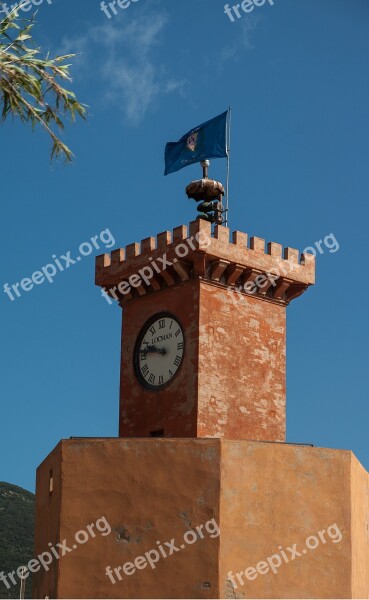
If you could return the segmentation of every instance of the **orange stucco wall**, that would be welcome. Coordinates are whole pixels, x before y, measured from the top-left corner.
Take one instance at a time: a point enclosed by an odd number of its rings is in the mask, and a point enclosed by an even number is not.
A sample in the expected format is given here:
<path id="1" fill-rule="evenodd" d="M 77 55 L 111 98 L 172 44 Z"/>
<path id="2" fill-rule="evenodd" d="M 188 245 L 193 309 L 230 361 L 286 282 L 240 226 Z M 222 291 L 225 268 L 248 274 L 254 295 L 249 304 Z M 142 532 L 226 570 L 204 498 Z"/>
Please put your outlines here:
<path id="1" fill-rule="evenodd" d="M 61 441 L 37 469 L 36 483 L 37 497 L 36 502 L 35 525 L 35 557 L 44 552 L 49 551 L 49 543 L 54 545 L 59 542 L 60 531 L 62 524 L 61 520 L 62 468 L 62 443 Z M 37 598 L 42 598 L 46 596 L 53 598 L 57 597 L 58 585 L 59 564 L 56 560 L 50 563 L 47 571 L 41 567 L 39 571 L 33 575 L 33 596 Z M 53 479 L 53 489 L 50 494 L 50 475 Z"/>
<path id="2" fill-rule="evenodd" d="M 221 598 L 228 593 L 242 594 L 246 598 L 351 598 L 351 580 L 352 556 L 350 484 L 351 480 L 351 452 L 291 445 L 236 442 L 223 441 L 222 446 L 222 459 L 221 468 L 222 478 L 220 511 L 221 517 L 220 584 Z M 327 534 L 323 535 L 326 541 L 313 550 L 306 548 L 305 540 L 334 524 L 338 525 L 343 537 L 339 543 L 333 543 Z M 280 554 L 282 564 L 275 573 L 270 569 L 265 573 L 266 567 L 260 566 L 261 574 L 248 571 L 249 579 L 244 573 L 246 569 L 253 568 L 276 552 Z M 243 585 L 235 578 L 237 587 L 233 587 L 229 574 L 230 570 L 234 575 L 239 571 Z M 297 550 L 303 555 L 290 560 L 293 554 L 286 549 L 297 543 Z M 280 552 L 280 547 L 286 551 L 288 563 Z"/>
<path id="3" fill-rule="evenodd" d="M 63 441 L 39 468 L 37 482 L 37 506 L 36 549 L 42 553 L 49 541 L 66 540 L 71 547 L 76 533 L 103 516 L 113 531 L 107 536 L 97 534 L 56 563 L 57 576 L 41 571 L 35 575 L 34 597 L 52 596 L 61 598 L 344 598 L 369 596 L 369 570 L 367 532 L 368 507 L 367 502 L 368 476 L 350 452 L 283 444 L 212 439 L 76 439 Z M 108 565 L 112 570 L 129 562 L 134 563 L 138 557 L 172 539 L 179 549 L 186 533 L 212 520 L 220 527 L 220 536 L 206 535 L 158 562 L 155 569 L 147 566 L 121 578 L 112 583 L 105 571 Z M 283 550 L 290 561 L 282 560 L 276 574 L 247 571 L 251 579 L 243 575 L 242 584 L 236 576 L 249 568 L 265 570 L 266 559 Z M 50 465 L 60 472 L 52 496 L 48 490 Z M 335 525 L 343 537 L 335 543 L 327 531 Z M 319 542 L 315 549 L 307 548 L 307 540 L 314 536 Z M 295 544 L 301 555 L 293 560 L 289 550 Z M 323 532 L 324 543 L 317 535 Z"/>
<path id="4" fill-rule="evenodd" d="M 286 351 L 285 347 L 286 325 L 286 307 L 251 296 L 237 294 L 223 287 L 203 282 L 200 293 L 199 384 L 198 435 L 238 439 L 284 441 L 286 426 Z"/>
<path id="5" fill-rule="evenodd" d="M 220 444 L 218 440 L 157 440 L 125 439 L 89 440 L 83 439 L 62 441 L 62 502 L 60 510 L 60 538 L 67 540 L 68 546 L 72 546 L 75 533 L 104 516 L 113 530 L 109 536 L 98 535 L 61 559 L 59 563 L 59 578 L 55 598 L 215 598 L 219 596 L 217 569 L 220 538 L 207 536 L 160 561 L 154 570 L 149 566 L 129 576 L 122 574 L 122 581 L 111 582 L 105 571 L 108 564 L 113 569 L 137 558 L 158 547 L 156 542 L 169 542 L 174 538 L 178 547 L 182 544 L 184 533 L 214 518 L 219 523 L 219 463 Z M 42 481 L 47 472 L 49 457 L 39 472 L 37 495 L 37 512 L 43 511 L 45 491 Z M 38 598 L 50 593 L 46 575 L 42 572 L 36 575 L 35 588 Z M 55 513 L 51 503 L 39 518 L 54 523 Z M 37 527 L 38 548 L 46 544 L 47 536 Z"/>
<path id="6" fill-rule="evenodd" d="M 352 583 L 353 597 L 358 598 L 369 598 L 369 475 L 353 454 L 352 456 L 352 552 L 353 556 L 352 561 L 353 566 L 352 575 Z"/>

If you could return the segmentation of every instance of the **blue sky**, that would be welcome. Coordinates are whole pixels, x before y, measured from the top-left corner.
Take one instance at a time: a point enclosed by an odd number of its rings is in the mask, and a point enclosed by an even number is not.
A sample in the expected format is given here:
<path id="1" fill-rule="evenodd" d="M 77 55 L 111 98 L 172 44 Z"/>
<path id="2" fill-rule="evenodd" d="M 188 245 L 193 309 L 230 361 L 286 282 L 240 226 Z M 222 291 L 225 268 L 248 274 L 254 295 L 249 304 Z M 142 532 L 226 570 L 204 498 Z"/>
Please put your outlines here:
<path id="1" fill-rule="evenodd" d="M 232 22 L 224 13 L 224 0 L 139 0 L 109 20 L 103 13 L 98 0 L 45 0 L 39 8 L 35 36 L 46 52 L 80 52 L 72 70 L 76 94 L 90 107 L 88 122 L 67 126 L 64 138 L 77 156 L 73 165 L 49 164 L 50 143 L 45 134 L 9 121 L 0 130 L 2 172 L 1 199 L 1 238 L 2 258 L 0 287 L 18 282 L 50 262 L 52 255 L 77 254 L 79 245 L 108 229 L 119 247 L 192 220 L 196 214 L 195 204 L 183 194 L 186 184 L 201 173 L 198 164 L 164 178 L 163 154 L 165 142 L 178 140 L 187 130 L 233 106 L 230 227 L 302 250 L 333 233 L 340 247 L 317 256 L 317 284 L 288 307 L 287 393 L 288 441 L 352 450 L 369 469 L 368 416 L 368 383 L 367 246 L 369 170 L 369 81 L 367 74 L 369 5 L 367 0 L 275 0 Z M 107 304 L 94 286 L 94 256 L 105 250 L 100 239 L 101 248 L 55 276 L 54 283 L 43 283 L 13 301 L 1 291 L 1 378 L 0 479 L 34 490 L 35 468 L 62 438 L 73 436 L 116 436 L 118 424 L 120 337 L 120 309 Z M 225 160 L 214 160 L 209 173 L 216 179 L 225 180 Z"/>

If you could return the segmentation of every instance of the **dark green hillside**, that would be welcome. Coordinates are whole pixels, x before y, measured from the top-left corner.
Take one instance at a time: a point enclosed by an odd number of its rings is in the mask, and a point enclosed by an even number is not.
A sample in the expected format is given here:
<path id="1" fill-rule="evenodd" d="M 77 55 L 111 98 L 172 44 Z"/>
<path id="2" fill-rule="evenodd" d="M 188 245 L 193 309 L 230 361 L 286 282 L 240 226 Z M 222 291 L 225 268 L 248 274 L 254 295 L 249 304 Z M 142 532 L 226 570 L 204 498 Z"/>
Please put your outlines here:
<path id="1" fill-rule="evenodd" d="M 34 512 L 35 498 L 34 494 L 14 485 L 2 482 L 0 482 L 0 572 L 3 571 L 5 575 L 22 565 L 26 565 L 33 556 L 34 518 Z M 4 583 L 0 580 L 0 599 L 15 598 L 19 597 L 19 580 L 16 576 L 18 586 L 11 585 L 11 589 L 8 590 Z M 26 578 L 26 598 L 32 598 L 31 583 L 31 577 Z"/>

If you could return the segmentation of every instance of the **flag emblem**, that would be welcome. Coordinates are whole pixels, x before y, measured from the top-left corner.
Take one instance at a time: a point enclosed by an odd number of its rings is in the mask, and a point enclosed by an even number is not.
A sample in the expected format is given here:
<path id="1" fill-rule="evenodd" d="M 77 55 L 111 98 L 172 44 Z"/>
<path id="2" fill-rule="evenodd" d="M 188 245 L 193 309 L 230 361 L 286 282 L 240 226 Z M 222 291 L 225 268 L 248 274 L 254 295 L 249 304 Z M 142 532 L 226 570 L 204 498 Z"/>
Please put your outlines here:
<path id="1" fill-rule="evenodd" d="M 190 135 L 187 140 L 187 147 L 190 151 L 195 152 L 197 144 L 198 134 L 197 132 Z"/>

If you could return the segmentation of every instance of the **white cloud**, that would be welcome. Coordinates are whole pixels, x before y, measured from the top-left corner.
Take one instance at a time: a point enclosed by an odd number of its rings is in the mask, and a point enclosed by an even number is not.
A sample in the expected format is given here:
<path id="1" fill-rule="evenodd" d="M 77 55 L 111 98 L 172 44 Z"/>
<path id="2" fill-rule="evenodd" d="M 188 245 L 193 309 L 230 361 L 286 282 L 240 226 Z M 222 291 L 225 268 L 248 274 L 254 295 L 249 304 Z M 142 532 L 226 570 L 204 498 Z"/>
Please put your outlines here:
<path id="1" fill-rule="evenodd" d="M 186 81 L 175 79 L 169 75 L 154 51 L 160 47 L 163 31 L 167 24 L 167 19 L 165 15 L 158 13 L 145 14 L 141 12 L 139 16 L 128 21 L 115 17 L 114 21 L 93 27 L 84 35 L 72 40 L 66 38 L 63 42 L 63 52 L 77 52 L 82 53 L 74 64 L 87 75 L 91 70 L 92 63 L 95 81 L 100 79 L 104 103 L 120 107 L 126 120 L 133 125 L 139 124 L 163 95 L 175 93 L 183 94 Z M 89 59 L 89 53 L 93 53 L 93 59 Z"/>
<path id="2" fill-rule="evenodd" d="M 223 47 L 220 54 L 220 67 L 223 68 L 226 63 L 230 60 L 242 58 L 242 50 L 254 50 L 253 39 L 253 35 L 262 19 L 261 15 L 249 15 L 248 17 L 235 22 L 233 26 L 235 29 L 235 34 L 234 41 L 226 46 Z"/>

